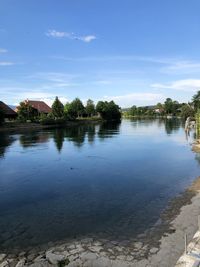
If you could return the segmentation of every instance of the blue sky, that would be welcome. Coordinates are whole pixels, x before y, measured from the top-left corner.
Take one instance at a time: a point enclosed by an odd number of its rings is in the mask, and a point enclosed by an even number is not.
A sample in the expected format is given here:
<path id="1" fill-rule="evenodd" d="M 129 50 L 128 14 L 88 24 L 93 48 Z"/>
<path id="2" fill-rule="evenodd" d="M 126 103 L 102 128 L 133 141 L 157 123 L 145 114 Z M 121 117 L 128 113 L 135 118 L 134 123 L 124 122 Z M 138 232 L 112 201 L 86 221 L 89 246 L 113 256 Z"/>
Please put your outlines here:
<path id="1" fill-rule="evenodd" d="M 96 101 L 114 99 L 122 108 L 134 105 L 148 105 L 164 101 L 167 96 L 182 101 L 189 101 L 194 94 L 200 87 L 200 0 L 78 0 L 0 0 L 0 100 L 10 104 L 16 104 L 25 98 L 43 100 L 51 104 L 55 96 L 59 96 L 64 103 L 78 96 L 85 102 L 89 97 Z"/>

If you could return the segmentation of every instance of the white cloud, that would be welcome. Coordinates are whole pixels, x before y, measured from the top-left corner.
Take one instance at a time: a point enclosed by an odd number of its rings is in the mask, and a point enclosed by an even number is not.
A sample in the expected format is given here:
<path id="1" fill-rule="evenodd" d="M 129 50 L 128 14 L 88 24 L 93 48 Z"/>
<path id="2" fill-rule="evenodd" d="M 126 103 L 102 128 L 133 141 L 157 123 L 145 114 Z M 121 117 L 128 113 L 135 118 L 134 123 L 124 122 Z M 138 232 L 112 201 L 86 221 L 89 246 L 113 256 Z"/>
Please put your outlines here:
<path id="1" fill-rule="evenodd" d="M 91 35 L 79 36 L 75 35 L 74 33 L 64 32 L 53 30 L 48 30 L 46 34 L 48 37 L 59 38 L 57 39 L 66 38 L 73 40 L 78 40 L 82 41 L 86 43 L 88 43 L 96 39 L 96 36 L 95 35 Z"/>
<path id="2" fill-rule="evenodd" d="M 50 30 L 45 34 L 49 37 L 60 38 L 66 37 L 70 37 L 70 34 L 66 32 L 61 32 L 54 30 Z"/>
<path id="3" fill-rule="evenodd" d="M 104 96 L 104 100 L 110 101 L 113 100 L 119 105 L 122 107 L 129 107 L 135 105 L 145 105 L 155 104 L 155 102 L 159 102 L 163 100 L 164 98 L 165 97 L 161 94 L 157 93 L 130 93 L 132 94 L 128 94 L 117 96 Z"/>
<path id="4" fill-rule="evenodd" d="M 37 90 L 39 91 L 30 90 L 32 91 L 24 91 L 16 95 L 19 100 L 19 102 L 25 100 L 25 99 L 34 100 L 43 101 L 49 105 L 50 106 L 52 105 L 55 99 L 56 95 L 55 93 L 48 93 L 44 92 Z M 57 94 L 59 95 L 57 95 L 60 101 L 64 104 L 65 104 L 70 101 L 69 100 L 69 99 L 64 96 Z"/>
<path id="5" fill-rule="evenodd" d="M 97 38 L 93 35 L 86 35 L 88 36 L 76 37 L 75 38 L 75 39 L 80 40 L 84 42 L 88 43 L 96 39 Z"/>
<path id="6" fill-rule="evenodd" d="M 15 64 L 16 63 L 4 61 L 0 61 L 0 66 L 10 66 Z"/>
<path id="7" fill-rule="evenodd" d="M 6 49 L 0 48 L 0 53 L 7 53 L 9 51 Z"/>
<path id="8" fill-rule="evenodd" d="M 174 81 L 170 83 L 165 84 L 159 83 L 151 84 L 152 89 L 153 88 L 160 89 L 170 89 L 184 91 L 194 92 L 200 89 L 200 79 L 182 79 L 184 80 L 180 80 Z"/>

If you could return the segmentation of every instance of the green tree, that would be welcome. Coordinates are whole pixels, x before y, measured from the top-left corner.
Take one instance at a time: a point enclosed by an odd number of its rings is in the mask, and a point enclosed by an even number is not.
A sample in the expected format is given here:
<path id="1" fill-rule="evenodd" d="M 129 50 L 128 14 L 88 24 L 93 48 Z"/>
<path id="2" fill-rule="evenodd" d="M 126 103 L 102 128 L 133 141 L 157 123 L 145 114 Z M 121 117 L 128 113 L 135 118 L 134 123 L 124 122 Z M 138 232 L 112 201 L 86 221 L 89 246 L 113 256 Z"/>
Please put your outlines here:
<path id="1" fill-rule="evenodd" d="M 52 106 L 52 113 L 55 119 L 56 118 L 62 118 L 64 115 L 64 106 L 58 98 L 59 97 L 56 97 L 54 102 Z"/>
<path id="2" fill-rule="evenodd" d="M 196 112 L 200 107 L 200 91 L 199 91 L 193 96 L 192 101 L 192 102 L 194 106 Z"/>
<path id="3" fill-rule="evenodd" d="M 74 117 L 75 115 L 75 118 L 79 117 L 83 115 L 85 109 L 82 102 L 79 98 L 76 98 L 71 102 L 70 107 L 70 115 L 71 113 Z"/>
<path id="4" fill-rule="evenodd" d="M 65 119 L 70 120 L 77 118 L 74 116 L 72 116 L 74 115 L 70 113 L 72 113 L 71 110 L 71 104 L 68 102 L 67 102 L 64 107 L 64 115 Z"/>
<path id="5" fill-rule="evenodd" d="M 91 117 L 92 116 L 95 114 L 95 106 L 93 101 L 89 99 L 88 99 L 85 109 L 87 116 Z"/>
<path id="6" fill-rule="evenodd" d="M 29 120 L 33 121 L 38 115 L 37 109 L 36 111 L 29 103 L 25 102 L 20 102 L 20 105 L 17 107 L 17 111 L 19 120 L 24 122 L 28 120 Z"/>
<path id="7" fill-rule="evenodd" d="M 176 114 L 180 113 L 181 109 L 179 112 L 180 105 L 181 106 L 178 101 L 173 101 L 172 110 L 172 114 L 174 115 L 178 115 Z"/>
<path id="8" fill-rule="evenodd" d="M 180 114 L 182 118 L 186 119 L 188 117 L 194 117 L 195 115 L 195 111 L 193 107 L 191 105 L 187 104 L 183 104 L 181 108 L 181 112 Z"/>
<path id="9" fill-rule="evenodd" d="M 114 103 L 114 101 L 106 102 L 108 101 L 102 102 L 104 101 L 100 101 L 97 103 L 96 110 L 100 115 L 103 119 L 108 120 L 120 120 L 121 116 L 121 114 L 119 106 Z"/>
<path id="10" fill-rule="evenodd" d="M 173 108 L 173 102 L 171 98 L 167 98 L 165 102 L 164 101 L 164 106 L 166 114 L 172 114 Z"/>
<path id="11" fill-rule="evenodd" d="M 137 107 L 135 105 L 131 107 L 128 113 L 130 116 L 137 116 Z"/>

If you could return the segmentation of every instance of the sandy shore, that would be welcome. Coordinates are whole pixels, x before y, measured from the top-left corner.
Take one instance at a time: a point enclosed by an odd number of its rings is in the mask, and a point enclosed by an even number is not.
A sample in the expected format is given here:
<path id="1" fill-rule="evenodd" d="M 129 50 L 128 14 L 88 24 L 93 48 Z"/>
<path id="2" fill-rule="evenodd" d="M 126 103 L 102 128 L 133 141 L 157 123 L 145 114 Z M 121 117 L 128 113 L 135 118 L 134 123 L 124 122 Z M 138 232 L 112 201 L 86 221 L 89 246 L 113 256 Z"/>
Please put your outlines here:
<path id="1" fill-rule="evenodd" d="M 15 254 L 0 254 L 0 267 L 18 267 L 29 266 L 33 267 L 68 266 L 81 267 L 79 266 L 98 267 L 145 267 L 170 267 L 174 266 L 184 250 L 184 236 L 186 232 L 188 236 L 188 241 L 190 241 L 197 230 L 197 226 L 198 222 L 197 218 L 200 213 L 200 178 L 198 178 L 183 194 L 172 201 L 161 217 L 161 222 L 148 233 L 138 236 L 138 242 L 131 242 L 127 240 L 120 242 L 94 238 L 87 238 L 65 242 L 58 244 L 50 244 L 41 251 L 33 249 Z"/>

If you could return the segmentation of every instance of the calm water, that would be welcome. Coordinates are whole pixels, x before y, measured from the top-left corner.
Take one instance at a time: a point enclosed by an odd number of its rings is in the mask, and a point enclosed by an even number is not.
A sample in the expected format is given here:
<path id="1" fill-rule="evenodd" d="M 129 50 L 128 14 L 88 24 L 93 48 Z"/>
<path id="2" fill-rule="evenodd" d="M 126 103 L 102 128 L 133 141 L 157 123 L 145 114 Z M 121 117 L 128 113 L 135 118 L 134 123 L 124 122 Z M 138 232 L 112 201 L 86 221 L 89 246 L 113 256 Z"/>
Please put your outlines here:
<path id="1" fill-rule="evenodd" d="M 132 238 L 153 226 L 159 218 L 161 212 L 166 206 L 169 200 L 184 190 L 200 172 L 200 159 L 197 154 L 193 153 L 189 144 L 193 138 L 187 140 L 182 126 L 179 121 L 140 120 L 140 121 L 123 120 L 121 124 L 111 124 L 82 126 L 65 129 L 42 131 L 14 135 L 0 134 L 0 249 L 24 247 L 70 238 L 92 235 L 104 235 L 111 239 L 122 238 Z"/>

